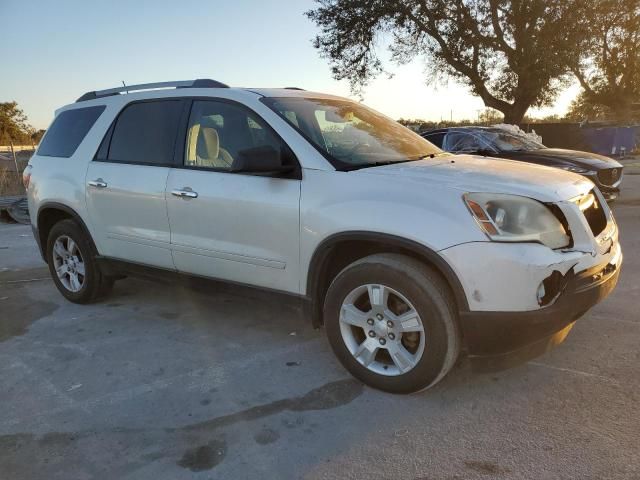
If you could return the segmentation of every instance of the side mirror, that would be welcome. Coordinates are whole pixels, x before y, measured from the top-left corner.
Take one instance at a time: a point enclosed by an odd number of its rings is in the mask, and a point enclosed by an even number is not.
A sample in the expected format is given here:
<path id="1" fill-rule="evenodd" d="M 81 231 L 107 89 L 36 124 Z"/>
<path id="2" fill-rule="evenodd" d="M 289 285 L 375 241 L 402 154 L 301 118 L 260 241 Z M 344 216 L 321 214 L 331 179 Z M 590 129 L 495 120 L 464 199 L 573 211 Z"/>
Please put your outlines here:
<path id="1" fill-rule="evenodd" d="M 231 172 L 264 173 L 282 173 L 291 171 L 295 168 L 290 165 L 284 165 L 282 159 L 281 152 L 270 146 L 266 145 L 258 147 L 240 150 L 231 167 Z"/>

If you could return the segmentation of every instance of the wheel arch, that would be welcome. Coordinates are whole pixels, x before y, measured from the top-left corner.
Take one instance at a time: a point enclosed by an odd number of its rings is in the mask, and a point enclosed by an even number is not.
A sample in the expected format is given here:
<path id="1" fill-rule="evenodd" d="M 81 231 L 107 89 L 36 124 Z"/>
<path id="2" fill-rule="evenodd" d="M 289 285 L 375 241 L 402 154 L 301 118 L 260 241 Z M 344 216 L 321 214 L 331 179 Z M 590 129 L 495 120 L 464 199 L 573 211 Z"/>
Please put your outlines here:
<path id="1" fill-rule="evenodd" d="M 86 224 L 81 217 L 75 210 L 68 206 L 57 202 L 46 202 L 39 207 L 36 221 L 37 229 L 35 236 L 43 259 L 47 262 L 46 253 L 46 248 L 48 237 L 52 227 L 57 223 L 66 219 L 72 219 L 77 223 L 86 235 L 93 250 L 94 255 L 98 253 L 97 248 Z"/>
<path id="2" fill-rule="evenodd" d="M 444 259 L 435 251 L 415 241 L 394 235 L 376 232 L 360 231 L 351 231 L 332 235 L 323 240 L 316 248 L 312 256 L 307 273 L 306 296 L 310 301 L 309 306 L 313 325 L 318 328 L 322 323 L 322 307 L 327 289 L 333 279 L 341 270 L 354 261 L 376 253 L 400 253 L 419 260 L 433 268 L 446 282 L 454 295 L 458 312 L 469 311 L 467 299 L 461 283 L 454 271 Z"/>

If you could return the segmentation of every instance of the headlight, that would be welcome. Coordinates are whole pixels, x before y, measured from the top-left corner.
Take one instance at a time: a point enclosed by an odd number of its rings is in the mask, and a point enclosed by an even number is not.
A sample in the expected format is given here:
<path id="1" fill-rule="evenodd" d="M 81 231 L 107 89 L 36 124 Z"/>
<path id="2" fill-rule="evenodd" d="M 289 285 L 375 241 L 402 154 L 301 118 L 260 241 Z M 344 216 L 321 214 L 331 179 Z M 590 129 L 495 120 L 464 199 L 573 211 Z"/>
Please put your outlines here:
<path id="1" fill-rule="evenodd" d="M 464 199 L 469 209 L 479 225 L 491 240 L 503 242 L 537 242 L 554 249 L 566 247 L 570 245 L 570 239 L 563 225 L 547 206 L 535 200 L 525 197 L 513 195 L 486 193 L 469 193 L 464 195 Z"/>
<path id="2" fill-rule="evenodd" d="M 558 168 L 575 173 L 582 174 L 589 173 L 589 170 L 581 167 L 570 165 L 565 165 Z"/>

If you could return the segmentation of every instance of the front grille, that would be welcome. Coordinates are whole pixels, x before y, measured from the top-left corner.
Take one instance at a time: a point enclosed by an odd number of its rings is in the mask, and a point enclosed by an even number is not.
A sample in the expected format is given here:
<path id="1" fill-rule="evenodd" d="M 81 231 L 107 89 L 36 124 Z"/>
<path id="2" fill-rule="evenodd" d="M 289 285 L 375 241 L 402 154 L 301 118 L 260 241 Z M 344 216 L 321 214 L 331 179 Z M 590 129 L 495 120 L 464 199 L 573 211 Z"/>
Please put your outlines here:
<path id="1" fill-rule="evenodd" d="M 607 219 L 603 208 L 597 196 L 592 191 L 575 200 L 575 202 L 583 213 L 593 233 L 594 237 L 596 237 L 607 227 Z"/>
<path id="2" fill-rule="evenodd" d="M 598 176 L 599 182 L 603 185 L 609 186 L 613 185 L 619 181 L 622 175 L 622 168 L 612 168 L 610 169 L 606 169 L 598 171 Z"/>

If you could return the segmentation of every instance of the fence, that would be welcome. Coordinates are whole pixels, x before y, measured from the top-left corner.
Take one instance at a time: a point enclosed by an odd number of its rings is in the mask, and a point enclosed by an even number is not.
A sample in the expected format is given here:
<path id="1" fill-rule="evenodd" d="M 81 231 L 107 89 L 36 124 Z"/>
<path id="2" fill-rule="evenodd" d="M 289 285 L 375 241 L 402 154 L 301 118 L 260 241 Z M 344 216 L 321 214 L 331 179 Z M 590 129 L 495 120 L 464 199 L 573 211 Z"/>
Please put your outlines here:
<path id="1" fill-rule="evenodd" d="M 7 196 L 24 195 L 24 188 L 22 184 L 22 172 L 27 164 L 29 159 L 35 150 L 33 145 L 12 145 L 7 146 L 0 146 L 0 197 Z"/>
<path id="2" fill-rule="evenodd" d="M 533 130 L 542 137 L 544 143 L 547 147 L 586 151 L 612 156 L 623 156 L 632 152 L 640 147 L 640 126 L 625 127 L 617 126 L 585 126 L 575 123 L 538 123 L 536 124 L 526 124 L 519 126 L 526 131 Z"/>
<path id="3" fill-rule="evenodd" d="M 29 151 L 33 152 L 35 150 L 36 146 L 37 145 L 15 145 L 14 144 L 13 149 L 16 153 L 18 152 L 25 151 Z M 12 149 L 11 145 L 5 145 L 7 146 L 0 145 L 0 153 L 5 152 L 10 154 Z"/>
<path id="4" fill-rule="evenodd" d="M 22 174 L 0 167 L 0 197 L 21 195 L 25 195 L 25 191 L 22 182 Z"/>
<path id="5" fill-rule="evenodd" d="M 29 159 L 35 150 L 34 146 L 16 145 L 18 146 L 0 146 L 0 170 L 6 170 L 14 172 L 21 172 L 26 165 Z"/>

